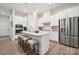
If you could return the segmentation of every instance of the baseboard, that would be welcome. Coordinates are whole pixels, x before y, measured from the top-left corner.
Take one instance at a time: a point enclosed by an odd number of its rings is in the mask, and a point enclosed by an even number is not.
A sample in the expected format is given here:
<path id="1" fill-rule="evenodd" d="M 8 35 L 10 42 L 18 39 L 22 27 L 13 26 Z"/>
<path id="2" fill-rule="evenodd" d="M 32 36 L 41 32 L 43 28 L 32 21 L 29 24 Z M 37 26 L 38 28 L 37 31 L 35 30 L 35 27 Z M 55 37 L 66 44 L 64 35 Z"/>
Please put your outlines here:
<path id="1" fill-rule="evenodd" d="M 8 36 L 0 36 L 0 41 L 6 40 L 10 39 L 8 40 L 12 39 Z"/>
<path id="2" fill-rule="evenodd" d="M 9 36 L 0 36 L 1 38 L 4 37 L 11 37 Z"/>
<path id="3" fill-rule="evenodd" d="M 52 40 L 48 40 L 51 42 L 60 43 L 58 41 Z"/>

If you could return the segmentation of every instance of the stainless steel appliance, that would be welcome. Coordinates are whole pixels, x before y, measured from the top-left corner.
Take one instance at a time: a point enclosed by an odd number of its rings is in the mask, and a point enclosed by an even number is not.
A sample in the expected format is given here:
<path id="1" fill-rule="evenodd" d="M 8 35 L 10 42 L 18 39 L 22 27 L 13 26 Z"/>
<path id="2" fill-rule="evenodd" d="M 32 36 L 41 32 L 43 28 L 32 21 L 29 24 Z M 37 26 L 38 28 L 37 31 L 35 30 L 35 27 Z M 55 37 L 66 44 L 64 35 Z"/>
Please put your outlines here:
<path id="1" fill-rule="evenodd" d="M 59 43 L 70 46 L 78 48 L 79 46 L 79 33 L 78 35 L 79 31 L 79 24 L 78 26 L 79 22 L 79 17 L 72 17 L 68 18 L 64 18 L 59 20 Z"/>

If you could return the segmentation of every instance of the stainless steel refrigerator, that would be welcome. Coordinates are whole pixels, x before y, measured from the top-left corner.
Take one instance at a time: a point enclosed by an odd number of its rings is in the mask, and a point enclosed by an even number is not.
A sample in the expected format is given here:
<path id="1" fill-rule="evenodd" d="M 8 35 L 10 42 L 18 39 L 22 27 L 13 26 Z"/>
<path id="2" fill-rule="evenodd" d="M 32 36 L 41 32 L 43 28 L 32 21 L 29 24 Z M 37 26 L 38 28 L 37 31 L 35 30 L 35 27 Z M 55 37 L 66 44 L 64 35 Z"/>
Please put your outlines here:
<path id="1" fill-rule="evenodd" d="M 78 26 L 79 21 L 79 17 L 71 17 L 69 18 L 63 18 L 59 20 L 59 43 L 62 44 L 69 46 L 78 48 L 79 46 L 79 37 L 78 39 L 79 33 L 78 35 L 79 29 L 79 24 Z"/>

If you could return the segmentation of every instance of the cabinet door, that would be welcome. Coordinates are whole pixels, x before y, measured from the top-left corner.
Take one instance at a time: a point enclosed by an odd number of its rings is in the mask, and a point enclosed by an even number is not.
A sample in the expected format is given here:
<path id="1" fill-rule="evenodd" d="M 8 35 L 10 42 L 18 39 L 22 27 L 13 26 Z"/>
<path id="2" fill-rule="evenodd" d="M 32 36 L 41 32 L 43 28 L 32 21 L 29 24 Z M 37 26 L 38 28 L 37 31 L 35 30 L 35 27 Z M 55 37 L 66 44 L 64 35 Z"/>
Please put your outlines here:
<path id="1" fill-rule="evenodd" d="M 73 40 L 74 38 L 74 47 L 78 47 L 78 37 L 74 37 Z"/>

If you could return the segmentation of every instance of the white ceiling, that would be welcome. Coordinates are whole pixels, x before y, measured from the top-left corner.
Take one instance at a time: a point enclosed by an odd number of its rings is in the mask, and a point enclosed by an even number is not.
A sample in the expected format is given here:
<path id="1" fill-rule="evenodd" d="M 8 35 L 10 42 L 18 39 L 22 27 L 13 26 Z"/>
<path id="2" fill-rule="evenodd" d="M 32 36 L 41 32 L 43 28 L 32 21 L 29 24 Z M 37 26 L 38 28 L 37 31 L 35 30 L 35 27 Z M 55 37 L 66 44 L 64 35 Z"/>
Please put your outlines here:
<path id="1" fill-rule="evenodd" d="M 53 3 L 50 5 L 47 3 L 26 3 L 28 4 L 22 3 L 0 3 L 0 9 L 11 10 L 13 9 L 19 12 L 25 13 L 27 9 L 27 13 L 33 13 L 35 8 L 36 9 L 40 12 L 43 12 L 49 9 L 49 7 L 52 7 L 50 9 L 55 10 L 62 9 L 63 7 L 63 9 L 68 7 L 72 7 L 78 5 L 77 3 Z"/>
<path id="2" fill-rule="evenodd" d="M 30 13 L 34 12 L 34 9 L 36 9 L 40 11 L 43 11 L 47 9 L 48 8 L 48 4 L 46 3 L 27 3 L 25 6 L 25 3 L 0 3 L 0 8 L 8 10 L 12 10 L 13 9 L 17 11 L 24 12 L 25 14 L 27 8 L 27 12 Z"/>

